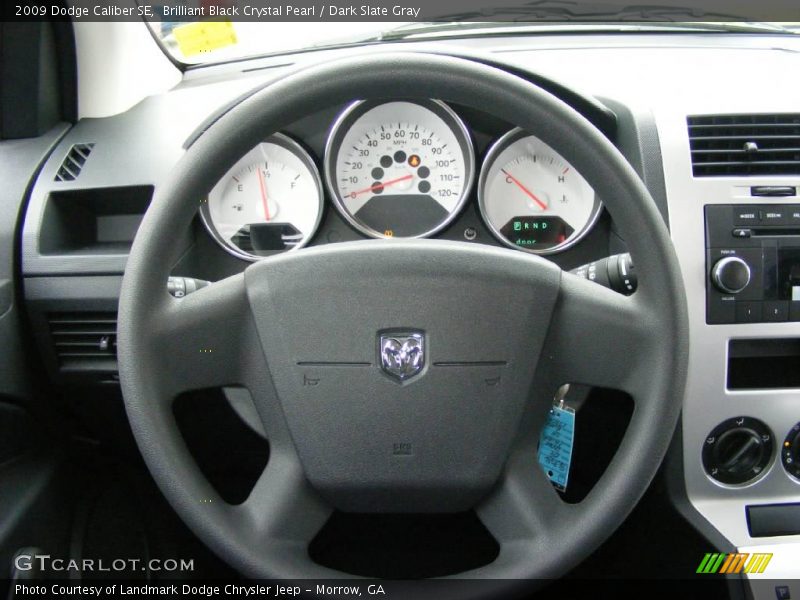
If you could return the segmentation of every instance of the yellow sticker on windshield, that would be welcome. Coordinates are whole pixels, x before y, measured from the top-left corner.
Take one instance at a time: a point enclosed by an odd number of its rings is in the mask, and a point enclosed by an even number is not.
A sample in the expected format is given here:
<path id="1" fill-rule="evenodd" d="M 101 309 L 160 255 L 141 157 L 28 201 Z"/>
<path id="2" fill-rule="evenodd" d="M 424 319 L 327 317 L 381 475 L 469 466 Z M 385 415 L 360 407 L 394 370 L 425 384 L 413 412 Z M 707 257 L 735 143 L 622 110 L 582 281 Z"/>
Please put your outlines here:
<path id="1" fill-rule="evenodd" d="M 237 44 L 237 39 L 233 24 L 229 21 L 201 21 L 178 26 L 172 30 L 179 49 L 184 56 L 188 57 Z"/>

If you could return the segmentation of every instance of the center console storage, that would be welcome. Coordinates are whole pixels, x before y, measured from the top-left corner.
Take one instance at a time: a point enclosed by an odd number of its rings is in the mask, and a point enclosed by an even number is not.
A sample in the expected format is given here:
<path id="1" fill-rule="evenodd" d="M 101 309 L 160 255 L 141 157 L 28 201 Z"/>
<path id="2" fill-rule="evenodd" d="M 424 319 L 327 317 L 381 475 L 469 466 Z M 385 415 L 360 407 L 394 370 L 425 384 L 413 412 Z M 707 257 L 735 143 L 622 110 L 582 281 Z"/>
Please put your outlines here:
<path id="1" fill-rule="evenodd" d="M 780 338 L 778 339 L 735 339 L 730 341 L 728 348 L 727 387 L 730 390 L 800 388 L 800 339 L 792 338 Z"/>

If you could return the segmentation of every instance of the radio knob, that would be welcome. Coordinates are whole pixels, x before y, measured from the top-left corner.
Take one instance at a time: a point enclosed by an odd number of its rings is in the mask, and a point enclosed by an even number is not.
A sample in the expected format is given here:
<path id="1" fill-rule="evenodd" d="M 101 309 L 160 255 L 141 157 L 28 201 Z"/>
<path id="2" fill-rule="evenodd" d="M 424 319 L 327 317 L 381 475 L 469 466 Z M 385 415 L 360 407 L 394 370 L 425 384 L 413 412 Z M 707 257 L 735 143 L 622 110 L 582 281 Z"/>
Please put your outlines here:
<path id="1" fill-rule="evenodd" d="M 745 261 L 738 257 L 734 256 L 721 258 L 714 266 L 712 272 L 712 281 L 717 288 L 724 293 L 736 294 L 740 292 L 749 284 L 751 276 L 750 268 Z"/>

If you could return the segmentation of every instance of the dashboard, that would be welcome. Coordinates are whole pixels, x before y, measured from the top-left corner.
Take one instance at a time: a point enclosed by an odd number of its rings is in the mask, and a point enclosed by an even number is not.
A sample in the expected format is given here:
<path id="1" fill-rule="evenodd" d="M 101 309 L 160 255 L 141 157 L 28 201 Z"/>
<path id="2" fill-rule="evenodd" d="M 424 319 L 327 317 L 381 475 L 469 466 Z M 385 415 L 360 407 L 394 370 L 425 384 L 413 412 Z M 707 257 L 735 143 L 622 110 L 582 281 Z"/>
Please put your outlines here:
<path id="1" fill-rule="evenodd" d="M 301 248 L 314 241 L 328 198 L 340 217 L 362 236 L 374 238 L 428 238 L 449 227 L 475 195 L 478 199 L 477 208 L 483 223 L 498 242 L 519 250 L 540 254 L 553 254 L 574 245 L 590 232 L 603 209 L 592 188 L 566 160 L 542 140 L 515 128 L 491 142 L 481 165 L 477 166 L 471 132 L 455 111 L 438 100 L 422 101 L 393 100 L 374 102 L 357 101 L 345 108 L 330 127 L 323 157 L 325 190 L 315 160 L 300 142 L 281 132 L 273 135 L 236 162 L 201 205 L 200 214 L 207 230 L 223 249 L 240 258 L 251 260 Z M 467 241 L 477 240 L 478 230 L 467 227 L 462 234 Z M 473 195 L 473 184 L 479 169 L 477 188 Z"/>
<path id="2" fill-rule="evenodd" d="M 678 442 L 669 462 L 676 471 L 672 492 L 687 518 L 721 549 L 774 553 L 769 578 L 796 577 L 800 551 L 800 527 L 796 526 L 800 481 L 795 464 L 800 458 L 800 382 L 794 374 L 800 357 L 800 177 L 800 158 L 790 142 L 800 138 L 800 82 L 784 76 L 800 67 L 800 42 L 783 36 L 705 36 L 688 34 L 513 37 L 402 44 L 402 49 L 476 54 L 516 72 L 558 83 L 551 88 L 602 128 L 641 176 L 670 228 L 686 287 L 690 326 L 689 373 Z M 394 98 L 372 103 L 355 99 L 344 105 L 320 108 L 254 147 L 199 202 L 192 230 L 174 232 L 185 249 L 174 275 L 214 281 L 242 270 L 255 260 L 316 245 L 371 238 L 429 237 L 508 247 L 540 254 L 568 270 L 626 250 L 595 191 L 567 161 L 530 132 L 517 129 L 511 115 L 495 115 L 431 99 L 423 102 Z M 191 70 L 175 90 L 147 99 L 119 116 L 81 121 L 61 135 L 33 187 L 22 230 L 22 267 L 28 311 L 50 376 L 63 383 L 114 385 L 113 325 L 90 352 L 71 352 L 58 338 L 114 322 L 121 277 L 135 231 L 159 182 L 220 111 L 290 70 L 352 50 L 337 50 Z M 766 93 L 752 81 L 781 81 L 779 93 Z M 772 597 L 772 589 L 758 587 L 759 574 L 751 574 L 755 597 Z M 69 160 L 81 163 L 76 176 L 61 171 Z M 63 325 L 84 316 L 76 331 Z"/>

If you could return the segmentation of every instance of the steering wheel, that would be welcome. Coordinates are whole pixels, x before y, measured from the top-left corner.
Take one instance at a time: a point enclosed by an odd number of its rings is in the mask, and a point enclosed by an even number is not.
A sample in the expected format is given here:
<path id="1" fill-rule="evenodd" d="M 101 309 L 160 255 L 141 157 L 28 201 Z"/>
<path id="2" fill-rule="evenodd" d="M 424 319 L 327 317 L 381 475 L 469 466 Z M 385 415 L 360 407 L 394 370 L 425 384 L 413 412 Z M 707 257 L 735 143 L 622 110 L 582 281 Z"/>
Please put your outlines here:
<path id="1" fill-rule="evenodd" d="M 472 508 L 501 546 L 497 560 L 458 577 L 539 580 L 558 577 L 591 553 L 624 520 L 643 494 L 666 453 L 679 413 L 687 369 L 688 321 L 681 278 L 667 229 L 644 185 L 614 146 L 578 113 L 542 89 L 506 72 L 471 61 L 421 53 L 387 53 L 332 61 L 296 72 L 261 89 L 219 118 L 189 149 L 157 191 L 132 247 L 120 297 L 118 351 L 121 383 L 130 424 L 150 472 L 175 510 L 206 544 L 243 574 L 259 578 L 326 578 L 347 576 L 312 562 L 306 547 L 334 509 L 375 512 L 447 512 Z M 638 290 L 629 298 L 565 272 L 540 256 L 462 242 L 427 240 L 374 240 L 326 245 L 275 256 L 178 300 L 167 293 L 166 282 L 179 251 L 174 232 L 186 230 L 197 210 L 199 201 L 241 156 L 283 126 L 327 106 L 374 97 L 435 98 L 500 114 L 554 147 L 594 186 L 624 237 L 640 273 Z M 537 462 L 537 439 L 557 389 L 566 382 L 623 390 L 632 396 L 636 408 L 615 456 L 592 491 L 578 504 L 563 503 Z M 236 506 L 225 503 L 202 475 L 182 440 L 172 412 L 172 400 L 181 392 L 224 386 L 246 386 L 254 400 L 270 444 L 270 460 L 246 501 Z M 378 368 L 379 332 L 405 328 L 425 332 L 425 368 L 415 379 L 397 383 Z"/>

